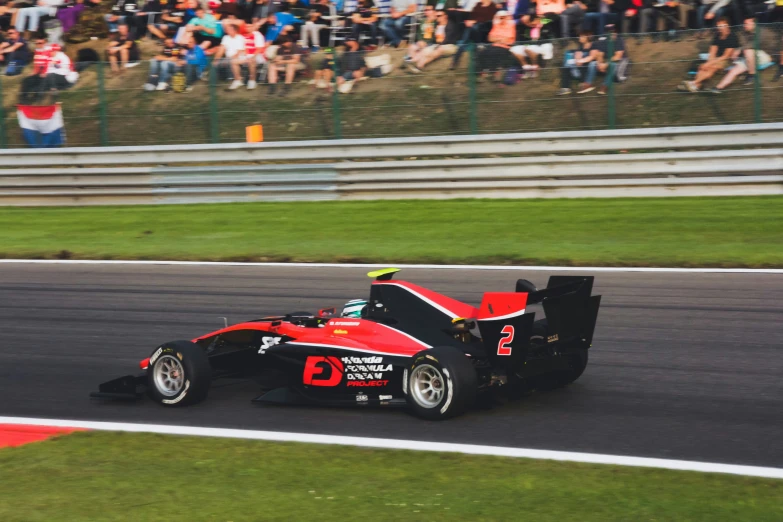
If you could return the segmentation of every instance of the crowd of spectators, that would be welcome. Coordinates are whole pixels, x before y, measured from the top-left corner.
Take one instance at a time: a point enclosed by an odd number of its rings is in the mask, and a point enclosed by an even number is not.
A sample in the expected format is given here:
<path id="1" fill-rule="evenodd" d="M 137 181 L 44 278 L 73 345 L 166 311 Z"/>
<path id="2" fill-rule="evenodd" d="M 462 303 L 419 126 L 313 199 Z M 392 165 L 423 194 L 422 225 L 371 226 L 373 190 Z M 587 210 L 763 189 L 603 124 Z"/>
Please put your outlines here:
<path id="1" fill-rule="evenodd" d="M 148 38 L 160 46 L 149 62 L 149 73 L 144 90 L 188 92 L 207 76 L 210 62 L 230 90 L 256 88 L 261 80 L 269 85 L 269 92 L 286 96 L 299 72 L 312 67 L 312 83 L 322 88 L 340 87 L 370 76 L 387 74 L 388 67 L 369 67 L 364 53 L 382 47 L 407 49 L 402 65 L 412 73 L 419 73 L 438 58 L 449 58 L 450 69 L 458 67 L 467 49 L 476 49 L 475 71 L 502 84 L 512 84 L 522 78 L 534 77 L 554 57 L 553 41 L 578 35 L 577 49 L 566 50 L 564 63 L 551 64 L 561 68 L 560 94 L 570 94 L 573 81 L 578 81 L 577 93 L 606 93 L 613 82 L 627 80 L 629 60 L 624 35 L 644 33 L 675 37 L 682 29 L 715 30 L 708 57 L 682 89 L 696 93 L 719 71 L 731 70 L 714 92 L 719 92 L 741 74 L 753 80 L 760 59 L 752 51 L 754 23 L 783 21 L 783 0 L 777 0 L 778 5 L 756 0 L 406 0 L 126 0 L 101 5 L 99 0 L 0 0 L 0 66 L 5 66 L 7 75 L 18 74 L 31 63 L 40 88 L 62 90 L 74 84 L 79 73 L 62 50 L 62 34 L 73 27 L 85 9 L 100 9 L 110 34 L 104 58 L 115 76 L 141 62 L 140 42 Z M 744 24 L 744 29 L 736 32 L 728 26 Z M 339 56 L 334 46 L 346 47 Z M 776 76 L 783 73 L 783 60 Z"/>

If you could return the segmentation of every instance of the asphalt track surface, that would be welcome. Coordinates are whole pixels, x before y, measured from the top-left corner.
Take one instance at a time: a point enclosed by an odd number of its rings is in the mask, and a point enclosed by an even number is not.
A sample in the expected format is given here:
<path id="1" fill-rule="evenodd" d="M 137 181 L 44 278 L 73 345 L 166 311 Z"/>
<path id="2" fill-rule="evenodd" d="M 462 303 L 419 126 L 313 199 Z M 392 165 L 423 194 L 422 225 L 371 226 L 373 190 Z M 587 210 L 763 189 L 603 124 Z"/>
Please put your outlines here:
<path id="1" fill-rule="evenodd" d="M 252 382 L 217 386 L 203 404 L 181 409 L 164 408 L 148 402 L 116 403 L 89 400 L 88 395 L 102 380 L 136 372 L 138 362 L 162 341 L 191 338 L 222 326 L 221 315 L 233 322 L 286 311 L 313 310 L 367 295 L 369 282 L 362 268 L 242 267 L 6 264 L 0 267 L 0 415 L 170 424 L 332 434 L 480 444 L 783 467 L 783 276 L 748 274 L 648 273 L 596 273 L 596 291 L 604 295 L 589 366 L 581 379 L 565 389 L 538 394 L 488 410 L 476 411 L 446 422 L 424 422 L 401 410 L 384 409 L 259 406 L 249 403 L 258 390 Z M 510 291 L 519 276 L 543 286 L 549 274 L 543 272 L 406 269 L 399 277 L 478 305 L 483 291 Z"/>

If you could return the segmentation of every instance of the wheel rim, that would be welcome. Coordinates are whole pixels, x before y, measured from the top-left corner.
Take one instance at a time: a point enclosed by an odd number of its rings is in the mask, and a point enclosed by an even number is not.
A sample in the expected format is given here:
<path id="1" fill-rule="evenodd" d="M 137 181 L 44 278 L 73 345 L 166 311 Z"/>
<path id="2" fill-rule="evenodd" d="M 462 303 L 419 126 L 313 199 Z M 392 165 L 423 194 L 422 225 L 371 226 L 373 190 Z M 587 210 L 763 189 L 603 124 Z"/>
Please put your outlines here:
<path id="1" fill-rule="evenodd" d="M 440 371 L 436 368 L 428 364 L 424 364 L 414 369 L 410 378 L 410 385 L 411 393 L 416 403 L 425 408 L 434 408 L 439 405 L 445 393 L 445 381 Z"/>
<path id="2" fill-rule="evenodd" d="M 177 395 L 182 389 L 184 384 L 184 368 L 178 359 L 170 355 L 163 355 L 155 365 L 154 372 L 154 378 L 155 384 L 159 392 L 163 395 L 169 397 Z"/>

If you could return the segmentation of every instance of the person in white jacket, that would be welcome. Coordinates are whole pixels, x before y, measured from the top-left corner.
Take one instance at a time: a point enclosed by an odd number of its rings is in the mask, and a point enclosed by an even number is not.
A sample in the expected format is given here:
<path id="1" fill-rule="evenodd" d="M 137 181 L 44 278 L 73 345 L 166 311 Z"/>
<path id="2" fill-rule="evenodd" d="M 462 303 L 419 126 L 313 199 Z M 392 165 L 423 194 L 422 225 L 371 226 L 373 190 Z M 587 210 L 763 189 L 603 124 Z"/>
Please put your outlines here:
<path id="1" fill-rule="evenodd" d="M 50 46 L 51 52 L 46 72 L 45 81 L 45 90 L 55 89 L 58 90 L 65 90 L 75 84 L 79 77 L 79 73 L 74 70 L 72 62 L 68 56 L 62 51 L 59 45 L 55 44 Z"/>
<path id="2" fill-rule="evenodd" d="M 25 29 L 26 24 L 29 20 L 29 25 L 27 29 L 32 32 L 38 32 L 40 19 L 43 15 L 55 16 L 57 11 L 57 7 L 63 4 L 65 0 L 38 0 L 36 6 L 23 8 L 18 11 L 16 21 L 16 28 L 21 34 Z"/>

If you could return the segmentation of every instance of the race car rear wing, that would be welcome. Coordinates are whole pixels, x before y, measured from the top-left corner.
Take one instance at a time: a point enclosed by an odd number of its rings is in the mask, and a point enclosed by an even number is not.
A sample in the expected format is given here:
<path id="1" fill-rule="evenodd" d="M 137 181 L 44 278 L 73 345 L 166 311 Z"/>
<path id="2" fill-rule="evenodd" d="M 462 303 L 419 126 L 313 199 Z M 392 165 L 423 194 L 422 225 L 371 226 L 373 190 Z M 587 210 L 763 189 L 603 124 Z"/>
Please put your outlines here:
<path id="1" fill-rule="evenodd" d="M 554 340 L 566 341 L 576 338 L 584 342 L 589 346 L 592 343 L 601 297 L 591 295 L 594 280 L 594 276 L 551 276 L 545 289 L 534 292 L 528 294 L 528 304 L 541 303 L 544 309 L 550 335 L 557 336 Z"/>

